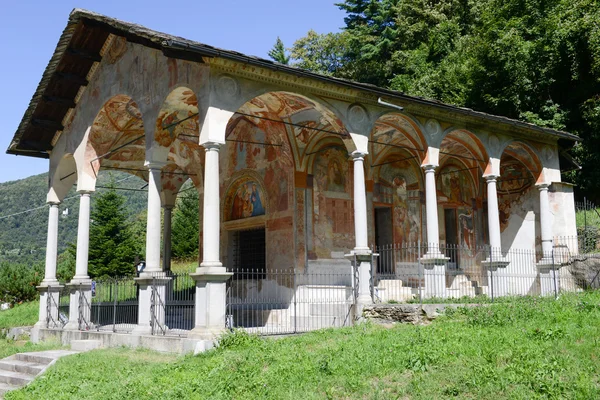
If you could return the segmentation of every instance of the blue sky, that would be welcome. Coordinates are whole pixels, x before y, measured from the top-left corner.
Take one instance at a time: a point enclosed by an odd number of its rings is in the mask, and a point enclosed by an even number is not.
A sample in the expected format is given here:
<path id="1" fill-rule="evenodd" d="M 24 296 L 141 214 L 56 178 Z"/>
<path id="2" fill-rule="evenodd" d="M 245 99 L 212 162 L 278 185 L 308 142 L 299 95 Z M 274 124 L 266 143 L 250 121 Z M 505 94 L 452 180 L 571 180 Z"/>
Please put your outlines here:
<path id="1" fill-rule="evenodd" d="M 83 8 L 154 29 L 226 49 L 239 51 L 246 54 L 266 57 L 278 35 L 288 47 L 310 29 L 323 33 L 337 31 L 343 26 L 344 13 L 334 5 L 337 0 L 302 0 L 298 1 L 272 0 L 249 1 L 245 0 L 198 0 L 194 1 L 114 0 L 95 1 L 85 0 L 74 1 L 64 0 L 21 0 L 2 2 L 2 23 L 0 27 L 0 35 L 3 39 L 0 67 L 0 84 L 3 94 L 0 98 L 2 118 L 5 122 L 0 130 L 0 183 L 48 171 L 48 160 L 4 154 L 37 86 L 72 9 Z"/>

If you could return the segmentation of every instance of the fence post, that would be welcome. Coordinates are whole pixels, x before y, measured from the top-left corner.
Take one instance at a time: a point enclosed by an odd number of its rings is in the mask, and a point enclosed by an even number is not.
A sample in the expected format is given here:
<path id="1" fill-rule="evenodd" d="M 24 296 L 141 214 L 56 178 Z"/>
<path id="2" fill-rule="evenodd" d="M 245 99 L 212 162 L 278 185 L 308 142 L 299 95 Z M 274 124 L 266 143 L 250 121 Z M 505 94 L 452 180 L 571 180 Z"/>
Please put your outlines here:
<path id="1" fill-rule="evenodd" d="M 553 244 L 552 251 L 552 266 L 554 285 L 555 299 L 558 299 L 558 288 L 557 275 L 557 271 L 554 254 L 555 248 Z"/>
<path id="2" fill-rule="evenodd" d="M 489 270 L 490 272 L 490 280 L 489 284 L 491 297 L 492 304 L 494 301 L 494 284 L 493 269 L 491 266 Z M 493 264 L 493 249 L 491 245 L 489 246 L 490 266 L 494 265 Z"/>
<path id="3" fill-rule="evenodd" d="M 114 279 L 114 289 L 113 310 L 113 332 L 116 332 L 116 318 L 117 312 L 118 292 L 118 280 Z M 113 285 L 110 285 L 111 291 L 112 294 L 113 292 Z"/>

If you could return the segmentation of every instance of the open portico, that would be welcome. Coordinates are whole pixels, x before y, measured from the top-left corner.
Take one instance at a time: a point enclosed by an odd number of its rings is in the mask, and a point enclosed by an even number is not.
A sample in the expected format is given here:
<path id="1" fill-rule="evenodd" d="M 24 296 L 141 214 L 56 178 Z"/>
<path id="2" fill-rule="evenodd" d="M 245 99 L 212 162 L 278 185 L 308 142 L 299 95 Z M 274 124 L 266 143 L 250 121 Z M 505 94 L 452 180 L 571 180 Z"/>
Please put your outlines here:
<path id="1" fill-rule="evenodd" d="M 136 281 L 138 288 L 134 336 L 150 336 L 166 329 L 165 311 L 159 311 L 173 285 L 170 271 L 170 215 L 181 187 L 189 179 L 201 197 L 199 266 L 191 276 L 195 282 L 193 327 L 186 337 L 210 340 L 225 329 L 232 293 L 269 297 L 286 306 L 268 309 L 263 321 L 296 318 L 302 313 L 295 306 L 308 292 L 314 299 L 333 295 L 340 318 L 353 313 L 385 291 L 388 300 L 404 300 L 418 294 L 433 297 L 452 296 L 459 282 L 467 282 L 477 294 L 548 294 L 543 275 L 556 272 L 552 245 L 556 236 L 576 236 L 572 186 L 561 182 L 561 146 L 578 139 L 575 135 L 356 83 L 327 77 L 174 37 L 82 10 L 74 10 L 8 152 L 22 155 L 49 158 L 49 220 L 45 278 L 41 286 L 39 329 L 59 327 L 58 297 L 63 287 L 56 279 L 58 206 L 74 184 L 81 195 L 77 247 L 77 269 L 71 287 L 70 320 L 64 330 L 89 330 L 93 301 L 87 268 L 90 204 L 99 170 L 122 170 L 136 175 L 148 182 L 146 268 Z M 301 317 L 306 329 L 321 327 L 324 300 Z M 526 274 L 528 281 L 517 286 L 508 278 L 499 283 L 494 274 Z M 380 262 L 373 266 L 373 245 L 379 249 Z M 277 280 L 275 276 L 294 276 L 293 283 Z M 326 281 L 313 280 L 319 274 L 337 278 Z"/>

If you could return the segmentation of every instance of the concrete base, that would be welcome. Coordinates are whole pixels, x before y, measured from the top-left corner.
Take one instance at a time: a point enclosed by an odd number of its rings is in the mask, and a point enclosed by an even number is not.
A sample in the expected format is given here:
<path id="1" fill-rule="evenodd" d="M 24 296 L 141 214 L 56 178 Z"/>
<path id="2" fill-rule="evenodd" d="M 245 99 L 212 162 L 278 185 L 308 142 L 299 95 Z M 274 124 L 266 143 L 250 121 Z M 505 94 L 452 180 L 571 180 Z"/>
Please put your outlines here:
<path id="1" fill-rule="evenodd" d="M 59 311 L 58 307 L 60 298 L 60 293 L 64 286 L 58 284 L 48 285 L 41 283 L 43 284 L 37 287 L 37 288 L 40 293 L 40 299 L 39 320 L 34 326 L 40 328 L 54 328 L 61 327 L 62 324 L 60 320 Z"/>
<path id="2" fill-rule="evenodd" d="M 196 272 L 189 275 L 196 281 L 195 312 L 195 327 L 190 333 L 189 337 L 204 340 L 215 340 L 225 332 L 226 300 L 226 281 L 234 274 L 230 272 L 226 272 L 225 268 L 219 267 L 202 266 L 197 268 Z"/>
<path id="3" fill-rule="evenodd" d="M 85 280 L 73 281 L 66 285 L 69 290 L 70 295 L 69 318 L 69 322 L 65 325 L 64 329 L 73 330 L 85 330 L 89 329 L 91 313 L 91 292 L 92 282 L 89 278 Z M 82 295 L 85 298 L 81 298 Z"/>
<path id="4" fill-rule="evenodd" d="M 538 271 L 540 284 L 540 294 L 543 296 L 553 296 L 558 295 L 559 286 L 558 277 L 558 272 L 560 265 L 553 264 L 551 260 L 546 260 L 542 259 L 540 263 L 537 264 Z"/>
<path id="5" fill-rule="evenodd" d="M 139 277 L 134 279 L 139 287 L 138 324 L 131 333 L 134 335 L 151 335 L 154 323 L 158 324 L 153 329 L 160 329 L 159 326 L 168 329 L 165 325 L 165 312 L 164 308 L 160 306 L 157 299 L 154 305 L 152 304 L 153 288 L 154 287 L 157 295 L 164 305 L 166 299 L 165 294 L 167 285 L 173 278 L 167 277 L 164 273 L 160 272 L 155 275 L 151 273 L 142 273 Z"/>
<path id="6" fill-rule="evenodd" d="M 449 258 L 440 253 L 428 253 L 421 258 L 420 261 L 423 268 L 424 287 L 423 294 L 424 298 L 447 298 L 446 277 L 446 268 Z"/>
<path id="7" fill-rule="evenodd" d="M 180 354 L 194 353 L 195 354 L 209 350 L 215 347 L 218 343 L 214 340 L 207 340 L 192 338 L 187 338 L 163 336 L 139 335 L 123 334 L 108 332 L 86 331 L 70 331 L 47 329 L 43 328 L 38 330 L 38 334 L 36 338 L 36 343 L 40 341 L 51 340 L 58 341 L 66 346 L 75 343 L 77 347 L 80 343 L 94 343 L 95 348 L 112 348 L 116 347 L 145 348 L 161 352 Z"/>
<path id="8" fill-rule="evenodd" d="M 72 340 L 70 344 L 72 350 L 77 351 L 87 351 L 96 349 L 101 348 L 102 342 L 99 340 Z"/>
<path id="9" fill-rule="evenodd" d="M 508 289 L 506 273 L 506 268 L 511 262 L 503 258 L 491 260 L 487 259 L 482 262 L 482 267 L 487 269 L 488 281 L 488 289 L 487 294 L 491 297 L 500 297 L 508 295 Z"/>

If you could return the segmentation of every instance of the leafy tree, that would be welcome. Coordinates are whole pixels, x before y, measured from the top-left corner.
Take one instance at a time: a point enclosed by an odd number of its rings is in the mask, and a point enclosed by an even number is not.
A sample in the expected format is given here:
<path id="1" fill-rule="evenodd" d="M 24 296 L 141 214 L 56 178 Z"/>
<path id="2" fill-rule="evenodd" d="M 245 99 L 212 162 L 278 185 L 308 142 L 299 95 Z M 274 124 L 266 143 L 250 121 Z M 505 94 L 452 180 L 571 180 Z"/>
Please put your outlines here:
<path id="1" fill-rule="evenodd" d="M 135 258 L 138 254 L 136 250 L 136 239 L 131 234 L 131 227 L 124 206 L 125 198 L 117 193 L 114 189 L 110 189 L 97 196 L 91 215 L 89 259 L 89 277 L 130 275 L 135 272 L 134 263 Z"/>
<path id="2" fill-rule="evenodd" d="M 268 53 L 269 57 L 270 57 L 275 61 L 285 65 L 289 64 L 290 58 L 287 54 L 286 50 L 283 43 L 279 37 L 278 37 L 276 42 L 272 49 Z"/>
<path id="3" fill-rule="evenodd" d="M 327 75 L 333 75 L 340 77 L 351 76 L 351 65 L 346 56 L 349 36 L 346 32 L 338 33 L 318 34 L 314 31 L 310 30 L 305 37 L 298 39 L 294 44 L 291 51 L 292 64 L 297 67 L 308 70 Z"/>
<path id="4" fill-rule="evenodd" d="M 199 199 L 198 192 L 193 189 L 187 191 L 178 198 L 172 221 L 172 256 L 176 258 L 188 258 L 197 257 L 198 253 L 199 237 Z"/>

